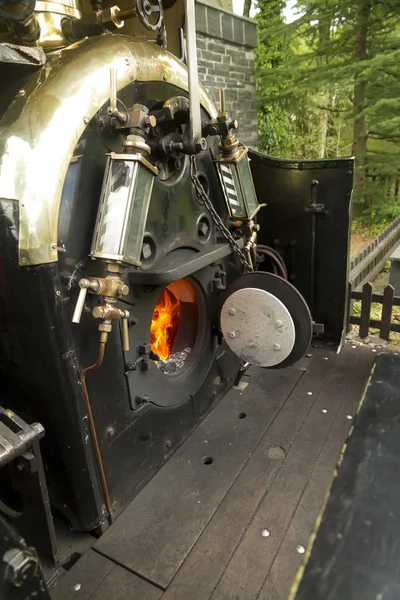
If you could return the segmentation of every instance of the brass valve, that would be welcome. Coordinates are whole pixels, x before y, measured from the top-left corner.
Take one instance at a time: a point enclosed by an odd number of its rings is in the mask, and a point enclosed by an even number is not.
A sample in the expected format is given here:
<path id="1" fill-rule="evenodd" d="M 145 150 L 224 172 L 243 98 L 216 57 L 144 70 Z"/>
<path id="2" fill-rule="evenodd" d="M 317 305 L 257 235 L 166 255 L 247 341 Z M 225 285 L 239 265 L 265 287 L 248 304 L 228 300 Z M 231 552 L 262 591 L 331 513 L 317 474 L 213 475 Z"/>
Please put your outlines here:
<path id="1" fill-rule="evenodd" d="M 112 326 L 112 321 L 121 320 L 122 326 L 122 342 L 123 350 L 127 352 L 129 351 L 129 344 L 128 321 L 130 317 L 130 312 L 127 310 L 123 310 L 116 308 L 112 303 L 107 303 L 104 305 L 95 307 L 92 312 L 93 318 L 100 319 L 104 322 L 98 326 L 101 333 L 101 341 L 106 342 L 107 340 L 108 334 L 111 330 Z"/>
<path id="2" fill-rule="evenodd" d="M 101 341 L 105 343 L 112 328 L 112 322 L 116 320 L 122 320 L 122 343 L 124 351 L 129 351 L 128 321 L 130 314 L 128 310 L 121 310 L 115 306 L 119 296 L 125 296 L 129 294 L 129 287 L 116 275 L 109 275 L 104 278 L 84 278 L 79 281 L 80 291 L 72 320 L 75 324 L 80 322 L 84 306 L 87 292 L 90 291 L 96 295 L 103 296 L 105 301 L 103 305 L 96 306 L 92 312 L 93 317 L 102 320 L 98 327 L 101 334 Z"/>

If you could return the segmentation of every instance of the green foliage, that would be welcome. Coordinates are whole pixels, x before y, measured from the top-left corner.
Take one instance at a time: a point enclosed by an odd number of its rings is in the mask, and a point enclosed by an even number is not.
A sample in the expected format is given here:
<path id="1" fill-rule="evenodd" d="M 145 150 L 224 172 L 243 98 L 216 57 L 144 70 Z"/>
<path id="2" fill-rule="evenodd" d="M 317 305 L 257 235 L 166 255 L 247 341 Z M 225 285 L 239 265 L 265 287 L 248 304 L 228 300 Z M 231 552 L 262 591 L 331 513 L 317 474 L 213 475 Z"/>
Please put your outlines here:
<path id="1" fill-rule="evenodd" d="M 256 55 L 256 81 L 259 106 L 260 149 L 272 155 L 293 158 L 308 158 L 348 156 L 355 152 L 357 169 L 354 202 L 361 221 L 386 223 L 400 214 L 400 45 L 399 0 L 299 0 L 297 4 L 298 19 L 287 25 L 282 16 L 284 0 L 258 0 L 258 14 L 259 44 Z"/>

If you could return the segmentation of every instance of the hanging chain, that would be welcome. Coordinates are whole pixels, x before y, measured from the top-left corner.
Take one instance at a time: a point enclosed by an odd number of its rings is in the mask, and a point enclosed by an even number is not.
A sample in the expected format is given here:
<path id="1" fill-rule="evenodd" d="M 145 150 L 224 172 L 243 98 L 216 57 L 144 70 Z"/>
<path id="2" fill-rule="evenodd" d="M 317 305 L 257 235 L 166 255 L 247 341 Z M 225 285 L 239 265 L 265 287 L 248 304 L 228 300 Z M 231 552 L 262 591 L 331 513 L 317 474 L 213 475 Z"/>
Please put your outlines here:
<path id="1" fill-rule="evenodd" d="M 203 185 L 199 179 L 195 155 L 190 155 L 190 175 L 196 191 L 199 197 L 204 203 L 212 218 L 215 224 L 222 234 L 227 240 L 235 253 L 238 257 L 246 272 L 254 271 L 252 264 L 247 259 L 243 251 L 238 246 L 237 242 L 215 209 L 212 202 L 205 191 Z"/>

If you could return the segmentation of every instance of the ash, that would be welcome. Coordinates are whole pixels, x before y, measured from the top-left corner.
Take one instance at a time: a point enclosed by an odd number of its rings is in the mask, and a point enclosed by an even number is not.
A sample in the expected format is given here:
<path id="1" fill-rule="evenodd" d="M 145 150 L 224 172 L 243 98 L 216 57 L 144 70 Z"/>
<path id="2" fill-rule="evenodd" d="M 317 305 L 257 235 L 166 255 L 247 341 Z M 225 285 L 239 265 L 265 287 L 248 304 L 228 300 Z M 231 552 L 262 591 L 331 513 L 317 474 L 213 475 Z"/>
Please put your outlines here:
<path id="1" fill-rule="evenodd" d="M 183 367 L 189 356 L 191 352 L 192 348 L 188 347 L 183 350 L 184 351 L 173 353 L 165 360 L 159 360 L 157 363 L 157 367 L 164 373 L 169 374 L 177 371 Z"/>

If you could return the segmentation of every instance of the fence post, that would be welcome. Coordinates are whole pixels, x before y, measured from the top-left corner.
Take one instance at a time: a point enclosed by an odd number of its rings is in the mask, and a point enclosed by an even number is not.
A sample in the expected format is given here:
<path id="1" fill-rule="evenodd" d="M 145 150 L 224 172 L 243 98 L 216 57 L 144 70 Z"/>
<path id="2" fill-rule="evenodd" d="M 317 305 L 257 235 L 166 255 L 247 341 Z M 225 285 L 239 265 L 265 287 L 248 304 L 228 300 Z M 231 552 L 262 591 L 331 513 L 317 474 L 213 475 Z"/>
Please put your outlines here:
<path id="1" fill-rule="evenodd" d="M 362 339 L 363 338 L 367 337 L 369 332 L 370 316 L 371 307 L 372 301 L 372 287 L 371 283 L 367 282 L 362 289 L 362 299 L 360 324 L 359 335 Z"/>
<path id="2" fill-rule="evenodd" d="M 382 312 L 380 332 L 380 337 L 388 342 L 390 338 L 391 322 L 392 310 L 393 306 L 394 290 L 393 286 L 389 285 L 385 287 L 383 294 L 382 307 Z"/>

